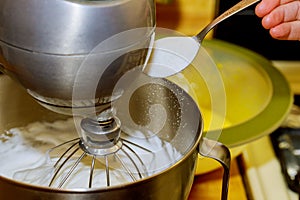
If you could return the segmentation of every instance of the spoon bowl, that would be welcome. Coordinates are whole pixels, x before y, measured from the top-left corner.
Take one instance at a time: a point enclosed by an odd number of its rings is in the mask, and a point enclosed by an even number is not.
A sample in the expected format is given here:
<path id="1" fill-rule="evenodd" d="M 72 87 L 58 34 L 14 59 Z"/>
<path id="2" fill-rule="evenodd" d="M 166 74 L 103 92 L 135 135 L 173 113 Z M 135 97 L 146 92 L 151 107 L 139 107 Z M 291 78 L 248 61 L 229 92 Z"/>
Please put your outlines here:
<path id="1" fill-rule="evenodd" d="M 193 61 L 197 54 L 201 46 L 201 44 L 208 32 L 214 28 L 218 24 L 231 16 L 244 9 L 260 1 L 261 0 L 242 0 L 216 18 L 211 22 L 195 36 L 189 37 L 181 35 L 172 37 L 164 37 L 159 39 L 155 41 L 153 48 L 155 49 L 151 56 L 151 61 L 154 65 L 150 64 L 145 67 L 144 72 L 149 75 L 155 77 L 168 77 L 173 75 L 183 70 Z M 164 73 L 154 73 L 160 71 L 156 67 L 163 69 Z"/>

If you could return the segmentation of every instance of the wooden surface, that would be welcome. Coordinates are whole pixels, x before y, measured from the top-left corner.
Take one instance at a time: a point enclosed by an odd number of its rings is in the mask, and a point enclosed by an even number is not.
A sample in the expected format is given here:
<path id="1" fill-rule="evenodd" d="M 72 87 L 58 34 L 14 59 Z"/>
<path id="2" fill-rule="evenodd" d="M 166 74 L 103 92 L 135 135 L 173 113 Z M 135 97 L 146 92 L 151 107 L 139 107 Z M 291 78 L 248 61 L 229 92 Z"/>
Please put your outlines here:
<path id="1" fill-rule="evenodd" d="M 188 200 L 220 200 L 221 198 L 221 194 L 222 178 L 223 172 L 221 168 L 203 175 L 195 176 L 194 184 L 193 184 L 191 192 L 189 197 Z M 228 200 L 247 200 L 246 192 L 244 187 L 240 173 L 237 164 L 236 160 L 232 160 L 231 170 L 231 174 L 229 186 L 229 191 Z"/>

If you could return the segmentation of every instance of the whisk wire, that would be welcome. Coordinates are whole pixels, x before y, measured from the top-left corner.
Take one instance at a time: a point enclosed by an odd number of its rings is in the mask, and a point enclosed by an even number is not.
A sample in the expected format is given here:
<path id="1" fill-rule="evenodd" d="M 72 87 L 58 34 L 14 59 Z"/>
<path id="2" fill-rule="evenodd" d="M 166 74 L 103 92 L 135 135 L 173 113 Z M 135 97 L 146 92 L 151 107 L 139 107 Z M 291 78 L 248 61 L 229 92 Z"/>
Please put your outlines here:
<path id="1" fill-rule="evenodd" d="M 61 170 L 70 158 L 78 151 L 80 147 L 78 147 L 69 155 L 68 156 L 58 168 L 56 168 L 56 170 L 49 184 L 49 187 L 51 187 L 54 181 Z M 64 154 L 65 156 L 66 154 L 66 153 L 70 151 L 72 147 L 73 147 L 77 144 L 76 143 L 74 144 L 70 147 L 68 149 Z M 63 157 L 63 155 L 59 158 L 59 161 L 61 161 Z M 57 165 L 55 166 L 57 166 L 59 162 L 57 160 Z"/>
<path id="2" fill-rule="evenodd" d="M 133 159 L 129 154 L 130 153 L 128 153 L 122 149 L 121 150 L 129 159 L 135 168 L 138 174 L 139 178 L 142 178 L 141 172 L 136 163 Z"/>
<path id="3" fill-rule="evenodd" d="M 95 165 L 96 156 L 94 155 L 92 159 L 90 170 L 89 184 L 89 188 L 93 187 L 92 186 L 93 178 L 93 176 Z"/>
<path id="4" fill-rule="evenodd" d="M 120 157 L 118 154 L 114 154 L 117 159 L 118 159 L 122 166 L 126 171 L 129 176 L 130 176 L 133 181 L 137 181 L 137 180 L 133 175 L 133 174 L 124 162 Z"/>
<path id="5" fill-rule="evenodd" d="M 107 186 L 110 186 L 110 179 L 109 164 L 108 157 L 107 156 L 103 156 L 105 157 L 105 161 L 106 175 Z"/>
<path id="6" fill-rule="evenodd" d="M 73 166 L 71 168 L 67 174 L 63 179 L 59 185 L 58 188 L 61 188 L 70 176 L 81 161 L 86 155 L 88 153 L 84 152 L 77 160 Z"/>
<path id="7" fill-rule="evenodd" d="M 48 152 L 54 151 L 53 150 L 65 145 L 71 143 L 75 141 L 79 141 L 81 139 L 79 138 L 75 138 L 71 140 L 69 140 L 60 144 L 49 149 Z"/>
<path id="8" fill-rule="evenodd" d="M 128 143 L 141 149 L 147 152 L 152 153 L 152 151 L 146 148 L 135 143 L 125 139 L 122 139 L 124 145 L 124 142 Z"/>
<path id="9" fill-rule="evenodd" d="M 76 143 L 72 144 L 60 157 L 56 162 L 54 165 L 54 167 L 55 169 L 60 162 L 65 156 L 73 147 L 77 145 L 77 141 Z M 59 145 L 55 147 L 56 148 L 58 148 L 63 145 Z M 67 144 L 71 142 L 73 141 L 71 141 L 69 142 L 65 142 L 65 144 Z M 54 148 L 53 149 L 51 150 L 54 150 Z"/>
<path id="10" fill-rule="evenodd" d="M 126 144 L 122 144 L 125 145 L 123 146 L 130 150 L 133 154 L 138 160 L 140 162 L 144 172 L 146 173 L 147 172 L 146 167 L 146 166 L 143 161 L 140 157 L 131 147 Z M 133 159 L 127 152 L 122 149 L 121 149 L 131 161 L 135 167 L 138 173 L 140 178 L 142 178 L 142 177 L 139 167 L 138 167 L 136 162 Z"/>

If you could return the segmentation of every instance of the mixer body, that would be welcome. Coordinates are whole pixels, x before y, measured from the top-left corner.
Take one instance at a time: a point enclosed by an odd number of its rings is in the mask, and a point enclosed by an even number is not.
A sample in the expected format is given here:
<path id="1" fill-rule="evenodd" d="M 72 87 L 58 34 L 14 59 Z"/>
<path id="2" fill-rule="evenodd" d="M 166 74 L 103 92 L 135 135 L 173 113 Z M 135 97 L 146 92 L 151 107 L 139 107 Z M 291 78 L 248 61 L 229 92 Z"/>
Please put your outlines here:
<path id="1" fill-rule="evenodd" d="M 0 70 L 18 80 L 27 90 L 31 95 L 43 105 L 55 111 L 70 114 L 69 108 L 79 108 L 93 106 L 103 106 L 110 102 L 114 85 L 121 76 L 129 70 L 144 63 L 148 54 L 148 48 L 153 37 L 155 22 L 155 6 L 153 0 L 111 0 L 93 1 L 63 0 L 22 0 L 16 1 L 0 0 Z M 81 69 L 82 63 L 91 53 L 100 57 L 95 65 Z M 72 96 L 75 83 L 78 91 L 76 97 Z M 96 90 L 90 92 L 90 88 Z M 97 83 L 93 81 L 93 76 Z"/>

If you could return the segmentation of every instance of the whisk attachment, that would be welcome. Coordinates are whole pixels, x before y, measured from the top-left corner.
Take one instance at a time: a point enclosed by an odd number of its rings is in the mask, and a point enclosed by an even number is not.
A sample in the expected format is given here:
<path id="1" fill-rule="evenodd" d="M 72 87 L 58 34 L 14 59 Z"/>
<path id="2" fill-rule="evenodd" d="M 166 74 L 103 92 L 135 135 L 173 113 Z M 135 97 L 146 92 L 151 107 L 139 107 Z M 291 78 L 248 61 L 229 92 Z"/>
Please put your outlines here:
<path id="1" fill-rule="evenodd" d="M 120 139 L 120 134 L 121 132 L 119 119 L 112 117 L 102 121 L 100 121 L 89 118 L 86 118 L 81 121 L 81 138 L 80 147 L 86 152 L 91 155 L 103 156 L 111 154 L 116 152 L 122 148 L 122 143 Z"/>
<path id="2" fill-rule="evenodd" d="M 83 118 L 80 124 L 81 128 L 81 138 L 74 139 L 52 148 L 49 153 L 65 146 L 69 146 L 66 149 L 57 160 L 54 165 L 54 172 L 49 184 L 49 187 L 53 187 L 62 188 L 73 174 L 75 177 L 82 167 L 88 160 L 90 166 L 88 172 L 89 176 L 88 187 L 92 189 L 95 172 L 99 169 L 103 172 L 105 172 L 106 186 L 111 186 L 111 180 L 110 169 L 115 166 L 119 171 L 123 173 L 122 176 L 126 176 L 130 177 L 131 181 L 136 181 L 144 177 L 148 176 L 146 166 L 143 160 L 136 151 L 143 151 L 152 154 L 151 150 L 148 149 L 128 140 L 121 138 L 120 122 L 117 118 L 111 117 L 99 122 L 99 119 Z"/>

